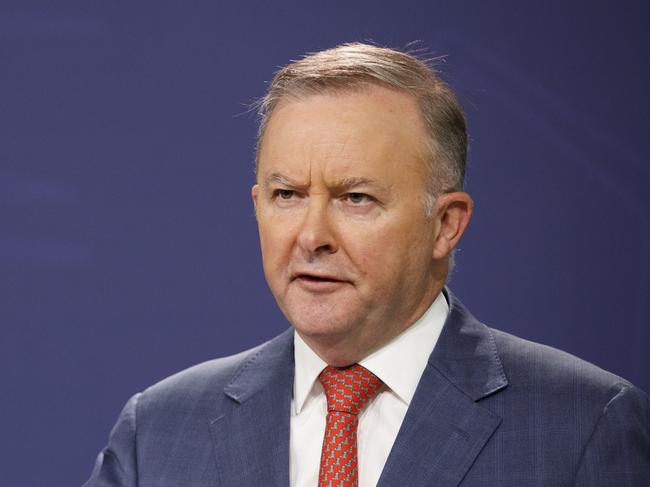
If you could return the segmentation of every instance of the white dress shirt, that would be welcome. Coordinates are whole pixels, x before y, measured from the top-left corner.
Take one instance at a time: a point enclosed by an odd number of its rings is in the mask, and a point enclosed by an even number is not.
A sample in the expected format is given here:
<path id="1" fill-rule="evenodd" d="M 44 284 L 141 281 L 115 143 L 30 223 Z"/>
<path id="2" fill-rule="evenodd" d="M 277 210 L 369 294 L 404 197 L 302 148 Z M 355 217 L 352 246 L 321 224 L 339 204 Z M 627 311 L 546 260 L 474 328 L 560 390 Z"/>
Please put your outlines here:
<path id="1" fill-rule="evenodd" d="M 390 342 L 359 362 L 383 381 L 383 385 L 378 393 L 360 414 L 357 436 L 359 487 L 375 487 L 378 481 L 429 357 L 438 339 L 449 310 L 445 297 L 441 292 L 436 299 L 419 320 Z M 317 487 L 322 443 L 324 437 L 327 408 L 326 397 L 317 376 L 328 365 L 294 332 L 295 375 L 290 424 L 290 471 L 291 487 Z"/>

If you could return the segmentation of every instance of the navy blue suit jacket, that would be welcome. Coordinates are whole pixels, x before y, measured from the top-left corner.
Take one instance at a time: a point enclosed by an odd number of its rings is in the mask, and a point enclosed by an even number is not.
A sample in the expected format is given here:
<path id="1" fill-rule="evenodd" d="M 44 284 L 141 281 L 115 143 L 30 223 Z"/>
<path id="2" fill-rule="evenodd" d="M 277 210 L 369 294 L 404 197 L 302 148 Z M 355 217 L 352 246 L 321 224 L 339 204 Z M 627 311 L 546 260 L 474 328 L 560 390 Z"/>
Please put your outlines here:
<path id="1" fill-rule="evenodd" d="M 476 320 L 450 292 L 450 314 L 420 382 L 379 481 L 379 487 L 510 486 L 577 486 L 650 487 L 650 401 L 647 395 L 624 380 L 565 353 L 491 329 Z M 289 427 L 293 377 L 293 331 L 289 329 L 275 339 L 241 354 L 204 363 L 170 377 L 130 399 L 119 418 L 86 486 L 164 487 L 289 486 Z"/>

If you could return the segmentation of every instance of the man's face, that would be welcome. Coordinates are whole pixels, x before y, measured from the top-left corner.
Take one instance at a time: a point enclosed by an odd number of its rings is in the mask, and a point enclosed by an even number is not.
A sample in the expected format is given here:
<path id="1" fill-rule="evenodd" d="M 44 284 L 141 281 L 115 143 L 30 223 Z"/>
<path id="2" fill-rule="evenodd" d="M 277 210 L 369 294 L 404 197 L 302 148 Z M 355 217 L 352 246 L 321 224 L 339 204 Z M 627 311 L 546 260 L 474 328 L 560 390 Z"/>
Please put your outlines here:
<path id="1" fill-rule="evenodd" d="M 252 192 L 256 206 L 265 276 L 280 308 L 304 340 L 330 365 L 344 365 L 350 360 L 359 360 L 384 344 L 418 319 L 435 297 L 442 285 L 433 280 L 434 261 L 433 250 L 439 219 L 427 217 L 424 206 L 427 172 L 423 161 L 427 156 L 423 124 L 415 100 L 408 95 L 379 87 L 370 87 L 362 91 L 313 95 L 297 100 L 284 100 L 275 110 L 268 124 L 260 150 L 257 182 Z"/>

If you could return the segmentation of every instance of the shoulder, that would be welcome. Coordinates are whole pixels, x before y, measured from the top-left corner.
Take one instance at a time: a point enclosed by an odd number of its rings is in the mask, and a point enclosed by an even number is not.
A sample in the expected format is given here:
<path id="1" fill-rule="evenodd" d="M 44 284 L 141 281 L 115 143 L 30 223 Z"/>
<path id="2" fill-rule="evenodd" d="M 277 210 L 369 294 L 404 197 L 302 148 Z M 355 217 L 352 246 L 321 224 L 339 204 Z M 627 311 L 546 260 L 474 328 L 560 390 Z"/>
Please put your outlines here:
<path id="1" fill-rule="evenodd" d="M 542 451 L 549 465 L 555 465 L 554 473 L 560 472 L 558 465 L 571 465 L 566 478 L 573 477 L 575 486 L 614 485 L 648 485 L 650 470 L 650 399 L 647 394 L 626 380 L 565 352 L 491 329 L 509 384 L 502 396 L 490 405 L 504 414 L 503 428 L 509 433 L 527 438 L 528 444 L 534 445 L 533 451 Z"/>
<path id="2" fill-rule="evenodd" d="M 180 475 L 186 471 L 190 455 L 192 465 L 200 465 L 199 471 L 212 475 L 212 463 L 208 461 L 211 442 L 211 424 L 232 409 L 237 398 L 238 386 L 254 392 L 255 386 L 262 387 L 274 373 L 285 376 L 288 366 L 278 371 L 277 363 L 292 363 L 293 333 L 289 329 L 277 337 L 259 346 L 231 356 L 205 362 L 177 373 L 155 384 L 134 396 L 128 401 L 110 434 L 108 445 L 99 455 L 90 480 L 86 485 L 103 485 L 108 482 L 112 485 L 136 485 L 139 479 L 148 479 L 156 486 L 163 473 L 176 472 Z M 175 485 L 185 485 L 192 482 L 171 482 Z"/>
<path id="3" fill-rule="evenodd" d="M 554 388 L 559 386 L 574 387 L 578 381 L 591 390 L 600 391 L 615 388 L 635 387 L 626 380 L 593 364 L 561 350 L 545 345 L 526 340 L 490 327 L 490 332 L 494 338 L 495 344 L 505 372 L 511 384 L 532 383 L 554 384 Z"/>
<path id="4" fill-rule="evenodd" d="M 616 485 L 647 485 L 650 468 L 650 399 L 647 394 L 626 380 L 597 366 L 563 351 L 489 328 L 496 352 L 508 382 L 504 388 L 481 401 L 482 406 L 499 416 L 502 421 L 494 440 L 487 449 L 495 455 L 503 448 L 515 446 L 509 450 L 513 469 L 518 465 L 535 463 L 549 485 L 570 480 L 575 486 Z"/>
<path id="5" fill-rule="evenodd" d="M 281 350 L 286 352 L 293 335 L 290 329 L 280 335 L 255 347 L 233 355 L 211 360 L 198 364 L 174 374 L 149 387 L 139 394 L 137 400 L 138 411 L 155 412 L 169 412 L 191 407 L 195 408 L 203 404 L 210 404 L 211 407 L 225 399 L 224 390 L 227 386 L 235 381 L 252 364 L 261 356 L 277 353 Z"/>
<path id="6" fill-rule="evenodd" d="M 626 409 L 633 408 L 650 419 L 650 399 L 647 394 L 626 380 L 591 363 L 558 349 L 526 340 L 498 330 L 490 328 L 503 369 L 508 381 L 507 393 L 521 401 L 525 397 L 534 402 L 539 411 L 545 410 L 558 414 L 580 413 L 583 419 L 594 421 L 618 408 Z"/>
<path id="7" fill-rule="evenodd" d="M 495 462 L 499 462 L 501 471 L 521 472 L 521 465 L 535 465 L 535 479 L 545 485 L 649 485 L 650 459 L 650 397 L 627 380 L 563 351 L 529 341 L 489 327 L 479 321 L 453 296 L 450 313 L 433 358 L 434 366 L 473 401 L 499 419 L 499 426 L 472 470 L 477 474 L 492 470 Z"/>

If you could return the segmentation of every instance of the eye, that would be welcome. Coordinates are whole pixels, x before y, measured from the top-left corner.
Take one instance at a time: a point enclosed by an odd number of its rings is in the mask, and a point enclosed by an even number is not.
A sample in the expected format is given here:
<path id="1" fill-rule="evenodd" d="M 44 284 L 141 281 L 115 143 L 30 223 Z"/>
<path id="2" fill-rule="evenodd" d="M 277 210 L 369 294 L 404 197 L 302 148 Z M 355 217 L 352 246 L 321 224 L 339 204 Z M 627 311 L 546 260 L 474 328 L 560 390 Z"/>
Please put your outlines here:
<path id="1" fill-rule="evenodd" d="M 366 203 L 371 201 L 371 197 L 368 195 L 364 193 L 354 192 L 350 193 L 346 193 L 346 199 L 350 202 L 354 204 L 361 204 Z"/>
<path id="2" fill-rule="evenodd" d="M 274 197 L 278 197 L 284 200 L 288 200 L 295 196 L 295 192 L 294 190 L 284 189 L 277 189 L 273 191 L 273 195 Z"/>

